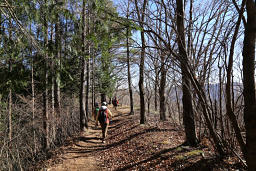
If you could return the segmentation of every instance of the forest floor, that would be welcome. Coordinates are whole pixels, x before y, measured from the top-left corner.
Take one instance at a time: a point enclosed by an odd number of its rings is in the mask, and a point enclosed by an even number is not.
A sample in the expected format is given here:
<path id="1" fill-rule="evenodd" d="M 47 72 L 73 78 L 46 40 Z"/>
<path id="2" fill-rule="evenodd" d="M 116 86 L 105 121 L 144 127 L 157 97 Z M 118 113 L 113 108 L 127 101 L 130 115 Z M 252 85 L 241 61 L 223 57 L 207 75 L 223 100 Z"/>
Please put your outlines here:
<path id="1" fill-rule="evenodd" d="M 89 131 L 72 138 L 66 146 L 60 147 L 50 159 L 44 162 L 41 170 L 54 171 L 66 171 L 77 170 L 82 171 L 105 170 L 185 170 L 190 171 L 207 170 L 243 170 L 237 159 L 233 157 L 228 157 L 222 160 L 216 157 L 212 147 L 207 139 L 203 139 L 199 147 L 195 148 L 181 145 L 184 141 L 184 132 L 180 126 L 170 123 L 170 121 L 160 122 L 158 115 L 154 114 L 147 116 L 147 124 L 143 125 L 139 125 L 139 110 L 135 110 L 135 115 L 128 115 L 129 109 L 128 107 L 119 107 L 116 111 L 110 107 L 115 116 L 112 120 L 109 127 L 108 136 L 104 145 L 101 141 L 101 131 L 99 127 L 97 128 L 94 127 L 95 123 L 94 121 L 89 121 Z"/>

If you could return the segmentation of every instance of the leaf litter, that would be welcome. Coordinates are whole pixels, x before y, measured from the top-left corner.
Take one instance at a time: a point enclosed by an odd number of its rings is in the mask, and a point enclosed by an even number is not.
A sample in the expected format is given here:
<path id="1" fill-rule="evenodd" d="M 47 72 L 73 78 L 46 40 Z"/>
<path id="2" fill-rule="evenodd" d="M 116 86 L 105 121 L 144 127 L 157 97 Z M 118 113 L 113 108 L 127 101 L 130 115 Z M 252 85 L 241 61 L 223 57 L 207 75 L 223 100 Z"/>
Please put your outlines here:
<path id="1" fill-rule="evenodd" d="M 201 144 L 196 148 L 181 145 L 184 143 L 184 131 L 182 127 L 172 123 L 169 121 L 160 121 L 156 114 L 151 114 L 147 116 L 147 123 L 143 125 L 140 125 L 139 111 L 135 111 L 135 115 L 127 115 L 128 107 L 118 108 L 118 112 L 112 109 L 112 112 L 117 116 L 112 119 L 109 127 L 107 139 L 105 144 L 102 144 L 100 139 L 101 135 L 101 129 L 94 129 L 94 123 L 92 120 L 90 123 L 92 129 L 91 134 L 81 134 L 80 137 L 74 137 L 69 146 L 60 148 L 62 152 L 48 160 L 48 168 L 54 168 L 51 170 L 62 170 L 62 165 L 65 165 L 65 169 L 76 170 L 83 168 L 83 170 L 114 170 L 118 171 L 125 170 L 185 170 L 189 171 L 208 170 L 244 170 L 242 166 L 236 158 L 231 156 L 221 160 L 215 153 L 211 144 L 207 138 L 203 139 Z M 63 161 L 56 167 L 55 161 L 57 161 L 61 159 Z M 77 167 L 71 166 L 76 164 L 76 162 L 80 162 Z M 76 159 L 69 162 L 69 161 L 68 157 Z M 92 162 L 94 165 L 91 165 L 85 162 Z"/>

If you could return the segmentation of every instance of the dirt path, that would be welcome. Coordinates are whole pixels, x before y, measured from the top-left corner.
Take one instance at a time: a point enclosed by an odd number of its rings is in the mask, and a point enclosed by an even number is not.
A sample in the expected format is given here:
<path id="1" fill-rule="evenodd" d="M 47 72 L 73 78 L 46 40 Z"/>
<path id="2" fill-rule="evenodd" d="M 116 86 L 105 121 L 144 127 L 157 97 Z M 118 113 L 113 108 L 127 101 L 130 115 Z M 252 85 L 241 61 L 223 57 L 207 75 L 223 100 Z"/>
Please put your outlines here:
<path id="1" fill-rule="evenodd" d="M 243 170 L 237 160 L 231 157 L 221 160 L 216 156 L 210 142 L 206 139 L 202 139 L 201 144 L 196 148 L 188 147 L 182 145 L 184 141 L 184 130 L 179 126 L 169 121 L 159 121 L 159 115 L 153 113 L 147 116 L 147 124 L 141 126 L 140 121 L 139 110 L 135 110 L 135 115 L 128 115 L 129 109 L 128 107 L 119 107 L 118 112 L 111 108 L 110 109 L 115 116 L 112 121 L 109 128 L 106 144 L 102 144 L 100 139 L 101 135 L 101 131 L 100 128 L 94 129 L 95 122 L 89 122 L 89 131 L 73 138 L 70 144 L 59 149 L 62 152 L 48 161 L 50 167 L 42 170 L 53 171 L 90 171 L 113 170 L 117 171 L 130 170 L 181 170 L 185 171 L 214 170 Z"/>
<path id="2" fill-rule="evenodd" d="M 89 128 L 88 132 L 84 133 L 83 132 L 80 136 L 73 139 L 73 143 L 70 145 L 62 148 L 62 154 L 56 156 L 50 163 L 56 162 L 56 161 L 60 164 L 55 164 L 45 170 L 49 171 L 81 171 L 85 171 L 102 170 L 97 162 L 96 156 L 95 152 L 100 151 L 105 149 L 106 144 L 102 144 L 100 137 L 102 136 L 100 127 L 95 128 L 95 121 L 90 121 L 89 124 Z M 125 109 L 121 111 L 116 112 L 113 108 L 109 107 L 112 112 L 114 116 L 120 115 L 124 112 L 126 112 Z M 114 122 L 115 118 L 113 118 Z"/>
<path id="3" fill-rule="evenodd" d="M 94 170 L 99 170 L 95 159 L 93 155 L 93 148 L 94 150 L 101 147 L 97 146 L 100 144 L 100 140 L 97 138 L 100 137 L 99 130 L 96 130 L 90 129 L 88 133 L 83 133 L 80 137 L 76 138 L 74 144 L 71 145 L 66 147 L 63 150 L 64 153 L 59 156 L 57 156 L 57 159 L 53 159 L 62 162 L 47 169 L 49 171 L 61 171 L 80 170 L 89 170 L 87 171 Z"/>

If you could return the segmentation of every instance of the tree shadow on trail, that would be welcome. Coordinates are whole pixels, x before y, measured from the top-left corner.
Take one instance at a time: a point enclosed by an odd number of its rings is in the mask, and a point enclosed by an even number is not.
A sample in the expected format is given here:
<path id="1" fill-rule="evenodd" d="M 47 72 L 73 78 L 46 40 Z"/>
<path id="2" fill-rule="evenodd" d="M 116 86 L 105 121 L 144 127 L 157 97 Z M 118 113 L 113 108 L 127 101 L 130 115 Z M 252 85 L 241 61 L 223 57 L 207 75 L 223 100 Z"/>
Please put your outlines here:
<path id="1" fill-rule="evenodd" d="M 145 129 L 144 131 L 133 134 L 129 136 L 128 137 L 121 140 L 117 142 L 115 142 L 111 144 L 106 145 L 106 147 L 107 149 L 113 147 L 119 146 L 127 142 L 128 141 L 130 141 L 135 138 L 147 133 L 154 132 L 163 132 L 168 131 L 172 131 L 175 129 L 166 129 L 152 128 L 148 128 L 150 129 Z"/>
<path id="2" fill-rule="evenodd" d="M 110 121 L 110 124 L 115 124 L 121 121 L 121 119 L 114 119 Z"/>
<path id="3" fill-rule="evenodd" d="M 161 170 L 161 163 L 168 160 L 172 159 L 173 162 L 166 165 L 162 165 L 166 170 L 171 170 L 190 171 L 212 171 L 217 169 L 218 170 L 224 170 L 225 168 L 234 169 L 241 169 L 241 166 L 236 164 L 237 165 L 231 165 L 224 162 L 218 157 L 204 158 L 198 158 L 199 160 L 193 163 L 193 159 L 196 157 L 200 157 L 200 155 L 196 155 L 184 156 L 184 152 L 190 152 L 185 148 L 181 148 L 184 146 L 180 145 L 169 149 L 165 149 L 157 152 L 145 159 L 137 162 L 131 162 L 127 164 L 127 165 L 117 169 L 114 171 L 135 170 L 149 170 L 146 168 L 155 168 L 156 170 L 156 166 L 159 165 Z"/>
<path id="4" fill-rule="evenodd" d="M 109 144 L 105 144 L 107 145 L 101 143 L 100 141 L 98 142 L 92 142 L 96 144 L 101 144 L 103 145 L 101 145 L 91 146 L 91 147 L 87 145 L 83 146 L 84 145 L 78 145 L 80 144 L 76 143 L 76 146 L 83 148 L 83 149 L 70 148 L 68 153 L 81 153 L 79 154 L 91 153 L 106 150 L 110 148 L 116 147 L 121 145 L 129 141 L 146 133 L 153 132 L 155 132 L 160 131 L 158 132 L 165 131 L 173 131 L 170 129 L 164 129 L 150 128 L 138 133 L 133 134 L 128 137 L 121 140 L 120 141 Z M 86 142 L 91 142 L 91 140 L 99 140 L 101 139 L 97 137 L 80 137 L 76 140 L 78 140 Z"/>
<path id="5" fill-rule="evenodd" d="M 114 119 L 110 121 L 109 129 L 117 129 L 123 126 L 124 125 L 128 124 L 131 120 L 132 119 L 126 118 L 124 120 L 123 116 L 124 117 L 127 115 L 122 115 L 121 117 Z"/>
<path id="6" fill-rule="evenodd" d="M 84 137 L 82 136 L 77 138 L 73 141 L 77 142 L 80 141 L 87 143 L 99 144 L 99 142 L 92 141 L 95 140 L 99 140 L 102 138 L 96 137 Z"/>
<path id="7" fill-rule="evenodd" d="M 132 131 L 130 130 L 132 130 L 138 127 L 140 125 L 138 124 L 128 129 L 124 130 L 125 131 L 121 133 Z M 112 137 L 107 138 L 110 139 L 111 139 L 121 134 L 119 133 L 115 134 L 110 136 Z M 111 129 L 120 127 L 120 125 L 116 125 L 116 126 L 110 128 L 110 132 L 111 130 Z M 121 123 L 121 125 L 123 124 L 125 123 Z"/>
<path id="8" fill-rule="evenodd" d="M 117 129 L 123 126 L 123 125 L 128 123 L 128 121 L 119 121 L 121 120 L 117 121 L 113 120 L 115 121 L 111 121 L 110 126 L 109 124 L 109 129 Z M 121 123 L 118 123 L 119 122 Z M 115 124 L 115 125 L 114 126 L 114 124 Z"/>
<path id="9" fill-rule="evenodd" d="M 141 164 L 146 163 L 152 161 L 156 159 L 158 159 L 160 160 L 156 163 L 153 164 L 156 165 L 160 163 L 162 159 L 163 160 L 166 160 L 174 156 L 178 153 L 184 152 L 185 151 L 183 148 L 182 152 L 180 149 L 179 151 L 175 149 L 177 149 L 182 145 L 179 145 L 179 146 L 168 149 L 165 149 L 158 152 L 154 154 L 148 158 L 135 163 L 132 163 L 125 166 L 121 168 L 119 168 L 115 171 L 122 171 L 130 169 L 134 167 L 134 166 L 143 165 Z M 164 156 L 163 155 L 170 152 L 174 152 L 170 155 Z"/>

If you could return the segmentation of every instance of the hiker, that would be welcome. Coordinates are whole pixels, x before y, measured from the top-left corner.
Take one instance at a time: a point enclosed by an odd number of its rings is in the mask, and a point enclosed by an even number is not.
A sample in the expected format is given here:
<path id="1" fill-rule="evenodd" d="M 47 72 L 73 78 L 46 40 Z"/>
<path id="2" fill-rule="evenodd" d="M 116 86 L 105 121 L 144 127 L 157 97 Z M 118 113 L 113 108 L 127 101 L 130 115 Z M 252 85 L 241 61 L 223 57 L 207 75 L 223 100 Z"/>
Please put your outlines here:
<path id="1" fill-rule="evenodd" d="M 109 118 L 113 116 L 111 112 L 107 107 L 107 103 L 105 102 L 103 102 L 100 109 L 99 110 L 98 114 L 97 114 L 95 126 L 96 128 L 98 124 L 98 120 L 99 121 L 101 126 L 102 132 L 102 143 L 105 143 L 105 139 L 107 135 L 107 132 L 109 124 Z"/>
<path id="2" fill-rule="evenodd" d="M 116 95 L 112 101 L 113 107 L 114 105 L 115 110 L 117 110 L 118 103 L 119 103 L 116 97 Z"/>
<path id="3" fill-rule="evenodd" d="M 95 121 L 96 121 L 96 117 L 99 111 L 99 106 L 98 102 L 95 102 L 94 107 L 93 116 Z"/>

